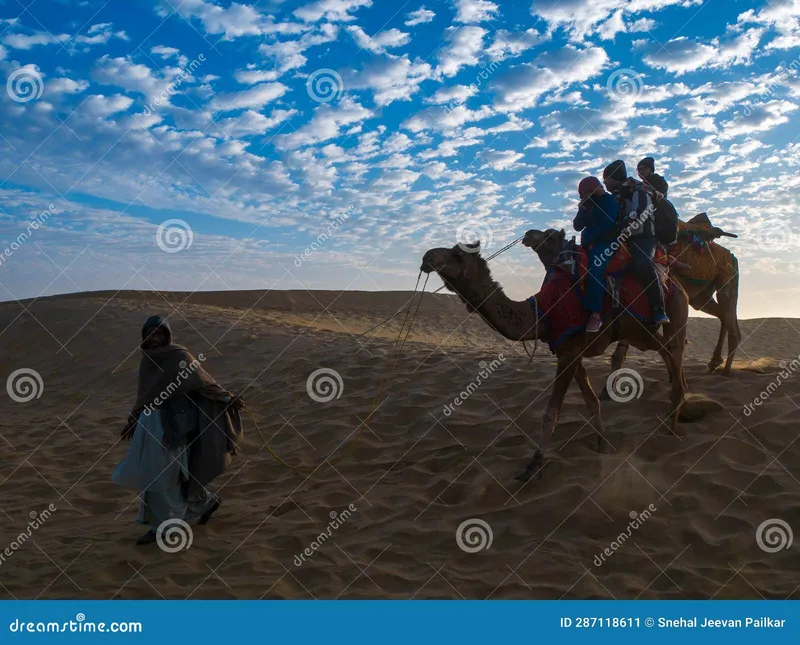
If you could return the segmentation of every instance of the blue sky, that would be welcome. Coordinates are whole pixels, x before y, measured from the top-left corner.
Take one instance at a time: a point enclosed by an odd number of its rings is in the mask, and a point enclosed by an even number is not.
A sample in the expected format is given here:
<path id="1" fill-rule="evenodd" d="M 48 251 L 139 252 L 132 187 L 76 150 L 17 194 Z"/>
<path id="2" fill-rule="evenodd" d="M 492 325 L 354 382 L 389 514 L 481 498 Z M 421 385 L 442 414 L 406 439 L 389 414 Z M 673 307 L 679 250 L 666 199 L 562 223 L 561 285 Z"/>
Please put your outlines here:
<path id="1" fill-rule="evenodd" d="M 684 216 L 707 210 L 715 222 L 742 235 L 728 244 L 740 258 L 742 277 L 741 316 L 800 315 L 798 300 L 800 151 L 800 1 L 660 0 L 545 0 L 532 3 L 482 0 L 350 0 L 231 2 L 224 0 L 63 0 L 0 0 L 0 67 L 6 84 L 0 102 L 0 300 L 96 289 L 412 289 L 424 250 L 475 237 L 494 251 L 532 227 L 569 226 L 575 210 L 577 181 L 621 156 L 634 174 L 637 159 L 650 154 L 670 183 L 670 196 Z M 529 250 L 516 247 L 493 263 L 494 274 L 513 298 L 536 292 L 543 273 Z"/>

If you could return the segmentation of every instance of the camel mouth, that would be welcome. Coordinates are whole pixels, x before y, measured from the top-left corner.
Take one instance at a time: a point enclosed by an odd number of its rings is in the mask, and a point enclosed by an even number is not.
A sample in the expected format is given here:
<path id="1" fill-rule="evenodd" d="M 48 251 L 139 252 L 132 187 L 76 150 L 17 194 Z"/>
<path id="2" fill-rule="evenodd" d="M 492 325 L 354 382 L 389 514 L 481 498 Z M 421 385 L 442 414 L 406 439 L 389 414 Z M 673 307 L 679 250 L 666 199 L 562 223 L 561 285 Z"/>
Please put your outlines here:
<path id="1" fill-rule="evenodd" d="M 420 271 L 426 274 L 429 274 L 437 271 L 437 269 L 430 260 L 423 260 L 422 265 L 421 263 Z"/>

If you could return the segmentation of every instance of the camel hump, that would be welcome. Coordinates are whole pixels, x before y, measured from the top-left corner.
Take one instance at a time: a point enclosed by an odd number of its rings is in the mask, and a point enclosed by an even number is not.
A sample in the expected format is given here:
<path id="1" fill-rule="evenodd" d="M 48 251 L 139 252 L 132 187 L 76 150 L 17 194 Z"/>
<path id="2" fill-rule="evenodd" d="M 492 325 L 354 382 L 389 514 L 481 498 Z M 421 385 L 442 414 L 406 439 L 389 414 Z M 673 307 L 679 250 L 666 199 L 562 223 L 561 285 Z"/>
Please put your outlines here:
<path id="1" fill-rule="evenodd" d="M 688 224 L 697 225 L 701 225 L 711 227 L 712 225 L 708 216 L 707 213 L 703 212 L 696 215 L 687 221 Z"/>

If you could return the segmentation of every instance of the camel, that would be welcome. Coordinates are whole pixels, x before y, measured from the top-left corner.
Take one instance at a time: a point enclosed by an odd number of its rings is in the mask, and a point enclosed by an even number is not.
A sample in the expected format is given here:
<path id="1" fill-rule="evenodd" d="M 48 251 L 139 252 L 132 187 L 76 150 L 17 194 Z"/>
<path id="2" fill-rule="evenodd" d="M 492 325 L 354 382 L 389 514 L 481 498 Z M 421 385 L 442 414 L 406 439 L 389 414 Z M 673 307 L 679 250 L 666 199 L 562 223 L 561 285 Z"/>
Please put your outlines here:
<path id="1" fill-rule="evenodd" d="M 688 310 L 688 296 L 677 283 L 667 304 L 667 312 L 671 322 L 663 327 L 663 335 L 652 331 L 630 315 L 622 314 L 618 325 L 610 325 L 588 339 L 586 334 L 579 333 L 563 341 L 556 350 L 557 362 L 556 375 L 542 423 L 535 441 L 537 447 L 531 459 L 516 479 L 525 483 L 540 471 L 544 463 L 544 453 L 557 424 L 560 410 L 570 383 L 574 377 L 590 412 L 590 423 L 595 430 L 595 447 L 602 452 L 606 445 L 600 402 L 591 385 L 581 358 L 601 355 L 613 341 L 624 339 L 639 349 L 659 352 L 671 377 L 671 431 L 677 435 L 677 424 L 686 393 L 686 383 L 683 373 L 683 361 Z M 476 311 L 492 329 L 511 341 L 533 341 L 547 336 L 547 328 L 530 302 L 511 300 L 492 276 L 487 263 L 480 255 L 480 242 L 472 245 L 459 244 L 451 248 L 437 248 L 426 251 L 420 270 L 426 273 L 436 272 L 442 279 L 446 288 L 459 296 L 470 312 Z M 522 244 L 535 250 L 546 268 L 552 266 L 564 245 L 565 232 L 550 229 L 545 231 L 529 230 L 524 237 Z"/>
<path id="2" fill-rule="evenodd" d="M 721 324 L 718 340 L 708 367 L 710 372 L 716 372 L 723 362 L 722 351 L 726 336 L 729 350 L 722 375 L 730 376 L 735 352 L 741 339 L 737 313 L 739 282 L 738 261 L 734 254 L 713 240 L 722 236 L 738 237 L 712 226 L 706 214 L 701 214 L 686 222 L 679 222 L 679 231 L 684 232 L 690 230 L 700 235 L 707 242 L 707 247 L 699 249 L 684 237 L 670 247 L 670 255 L 678 260 L 670 272 L 688 294 L 691 307 L 718 318 Z M 612 370 L 618 370 L 623 366 L 629 347 L 628 341 L 620 341 L 611 358 Z M 610 398 L 606 388 L 600 397 L 605 400 Z"/>

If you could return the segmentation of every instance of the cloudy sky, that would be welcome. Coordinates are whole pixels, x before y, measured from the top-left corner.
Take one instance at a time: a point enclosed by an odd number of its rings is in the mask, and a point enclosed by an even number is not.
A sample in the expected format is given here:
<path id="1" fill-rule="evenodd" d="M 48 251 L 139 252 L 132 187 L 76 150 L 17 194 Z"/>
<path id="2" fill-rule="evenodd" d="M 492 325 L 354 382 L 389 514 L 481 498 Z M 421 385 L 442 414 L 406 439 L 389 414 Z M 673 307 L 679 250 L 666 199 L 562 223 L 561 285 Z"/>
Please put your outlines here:
<path id="1" fill-rule="evenodd" d="M 670 183 L 670 196 L 685 217 L 707 210 L 714 222 L 742 236 L 728 243 L 740 259 L 742 274 L 741 317 L 800 316 L 800 142 L 800 0 L 513 0 L 348 0 L 231 2 L 227 0 L 0 0 L 0 147 L 0 301 L 95 289 L 412 289 L 424 250 L 475 236 L 490 253 L 534 227 L 569 226 L 575 210 L 577 181 L 621 156 L 634 173 L 637 159 L 650 154 Z M 516 247 L 493 262 L 495 275 L 513 298 L 536 292 L 543 274 L 530 250 Z"/>

